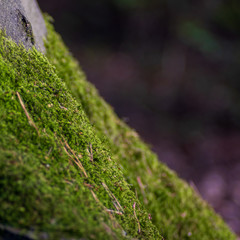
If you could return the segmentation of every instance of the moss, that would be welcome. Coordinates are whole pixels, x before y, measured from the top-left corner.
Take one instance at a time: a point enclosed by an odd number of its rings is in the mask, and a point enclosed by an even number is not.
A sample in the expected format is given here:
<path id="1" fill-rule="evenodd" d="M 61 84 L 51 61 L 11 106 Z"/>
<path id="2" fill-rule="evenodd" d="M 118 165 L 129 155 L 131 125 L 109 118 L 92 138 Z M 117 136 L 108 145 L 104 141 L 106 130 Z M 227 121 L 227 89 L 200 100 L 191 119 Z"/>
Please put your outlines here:
<path id="1" fill-rule="evenodd" d="M 128 127 L 125 123 L 118 118 L 112 109 L 99 95 L 95 87 L 87 81 L 85 76 L 78 64 L 72 57 L 62 42 L 60 36 L 55 33 L 52 27 L 48 23 L 48 41 L 46 45 L 48 60 L 55 66 L 59 76 L 63 79 L 74 96 L 83 107 L 98 136 L 113 153 L 113 157 L 117 162 L 130 186 L 133 191 L 137 193 L 138 198 L 152 216 L 152 220 L 165 239 L 236 239 L 236 237 L 229 229 L 222 220 L 204 200 L 196 193 L 192 187 L 182 180 L 172 171 L 159 161 L 156 156 L 145 143 L 141 140 L 136 132 Z"/>
<path id="2" fill-rule="evenodd" d="M 37 239 L 41 237 L 42 232 L 47 233 L 50 239 L 57 239 L 61 237 L 86 237 L 92 239 L 119 239 L 130 238 L 156 239 L 161 238 L 156 228 L 151 222 L 145 209 L 140 203 L 124 178 L 122 173 L 113 159 L 110 152 L 95 133 L 80 103 L 74 99 L 63 81 L 57 74 L 54 67 L 49 63 L 48 59 L 36 50 L 26 51 L 23 46 L 18 46 L 1 33 L 0 40 L 0 158 L 0 223 L 6 227 L 10 226 L 27 232 L 31 230 L 36 235 Z M 139 221 L 141 225 L 141 230 L 138 234 Z M 133 203 L 137 204 L 134 210 Z"/>
<path id="3" fill-rule="evenodd" d="M 96 89 L 86 81 L 85 76 L 77 63 L 72 57 L 51 25 L 48 23 L 48 38 L 46 42 L 46 57 L 34 49 L 27 52 L 23 46 L 18 46 L 1 32 L 0 37 L 0 183 L 0 226 L 4 229 L 21 229 L 21 234 L 31 234 L 32 238 L 41 239 L 47 235 L 49 239 L 71 238 L 104 239 L 162 239 L 161 234 L 166 239 L 236 239 L 221 219 L 189 186 L 158 160 L 146 144 L 142 142 L 136 133 L 124 124 L 98 94 Z"/>

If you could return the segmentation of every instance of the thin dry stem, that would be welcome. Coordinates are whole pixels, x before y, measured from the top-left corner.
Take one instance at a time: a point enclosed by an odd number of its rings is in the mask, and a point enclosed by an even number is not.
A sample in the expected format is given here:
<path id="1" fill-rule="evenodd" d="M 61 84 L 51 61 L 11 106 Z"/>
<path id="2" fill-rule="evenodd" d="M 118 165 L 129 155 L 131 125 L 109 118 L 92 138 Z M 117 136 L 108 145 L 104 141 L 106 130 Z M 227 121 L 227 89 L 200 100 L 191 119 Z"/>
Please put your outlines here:
<path id="1" fill-rule="evenodd" d="M 133 205 L 134 215 L 138 224 L 138 233 L 142 232 L 141 231 L 140 223 L 137 217 L 135 209 L 136 207 L 136 203 L 135 201 Z"/>
<path id="2" fill-rule="evenodd" d="M 92 144 L 90 142 L 89 147 L 90 161 L 93 162 L 93 155 Z"/>
<path id="3" fill-rule="evenodd" d="M 91 192 L 96 202 L 100 204 L 100 202 L 96 195 L 93 191 L 92 189 Z"/>
<path id="4" fill-rule="evenodd" d="M 37 127 L 31 118 L 28 112 L 27 111 L 25 106 L 19 93 L 17 91 L 16 94 L 18 98 L 22 108 L 23 108 L 24 111 L 30 125 L 34 127 L 38 134 L 38 136 L 39 134 L 40 136 L 39 131 Z"/>
<path id="5" fill-rule="evenodd" d="M 105 183 L 102 183 L 103 186 L 112 200 L 114 205 L 118 212 L 119 211 L 121 210 L 123 213 L 124 211 L 122 207 L 117 199 L 114 195 L 109 189 Z"/>
<path id="6" fill-rule="evenodd" d="M 114 216 L 111 214 L 114 213 L 121 215 L 123 214 L 120 212 L 109 209 L 106 208 L 100 201 L 97 197 L 96 194 L 92 191 L 94 190 L 90 190 L 93 196 L 93 197 L 98 204 L 108 213 L 113 225 L 114 225 L 114 228 L 121 228 L 121 224 L 120 226 L 119 224 L 116 220 Z"/>
<path id="7" fill-rule="evenodd" d="M 110 209 L 106 209 L 107 212 L 114 213 L 119 215 L 123 215 L 123 213 L 121 212 Z"/>
<path id="8" fill-rule="evenodd" d="M 92 189 L 91 192 L 96 202 L 101 205 L 104 209 L 106 211 L 110 213 L 116 213 L 120 215 L 122 215 L 122 212 L 115 211 L 110 209 L 108 209 L 104 206 L 103 205 L 97 197 L 95 193 L 94 193 Z"/>
<path id="9" fill-rule="evenodd" d="M 64 144 L 59 138 L 59 140 L 62 145 L 64 150 L 73 162 L 75 162 L 75 161 L 71 154 L 69 154 L 69 153 L 64 145 Z M 70 160 L 69 162 L 71 164 L 72 164 Z"/>
<path id="10" fill-rule="evenodd" d="M 76 155 L 67 142 L 63 137 L 64 143 L 59 139 L 60 143 L 62 144 L 64 149 L 67 154 L 75 163 L 81 170 L 86 178 L 88 178 L 88 176 L 80 160 Z M 67 151 L 69 150 L 71 153 L 71 154 Z"/>
<path id="11" fill-rule="evenodd" d="M 68 148 L 75 158 L 75 161 L 74 161 L 77 165 L 83 172 L 86 178 L 87 177 L 88 179 L 88 176 L 80 160 L 76 155 L 69 145 L 65 139 L 64 138 L 64 142 L 67 148 Z"/>

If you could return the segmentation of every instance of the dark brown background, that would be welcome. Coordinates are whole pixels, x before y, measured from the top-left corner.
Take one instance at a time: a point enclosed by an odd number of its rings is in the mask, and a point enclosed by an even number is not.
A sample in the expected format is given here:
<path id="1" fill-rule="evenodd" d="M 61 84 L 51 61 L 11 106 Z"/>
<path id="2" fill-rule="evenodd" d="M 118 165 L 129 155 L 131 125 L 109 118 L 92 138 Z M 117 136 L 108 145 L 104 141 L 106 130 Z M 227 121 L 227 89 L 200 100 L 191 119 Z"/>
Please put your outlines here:
<path id="1" fill-rule="evenodd" d="M 102 95 L 115 109 L 119 116 L 139 132 L 145 141 L 151 144 L 153 149 L 166 164 L 177 171 L 179 175 L 189 181 L 193 181 L 200 192 L 224 218 L 234 231 L 240 233 L 240 101 L 239 91 L 240 87 L 240 0 L 205 0 L 201 1 L 153 0 L 94 0 L 90 1 L 84 0 L 38 0 L 41 9 L 54 17 L 56 30 L 60 33 L 74 55 L 79 61 L 87 75 L 89 80 L 94 83 Z"/>

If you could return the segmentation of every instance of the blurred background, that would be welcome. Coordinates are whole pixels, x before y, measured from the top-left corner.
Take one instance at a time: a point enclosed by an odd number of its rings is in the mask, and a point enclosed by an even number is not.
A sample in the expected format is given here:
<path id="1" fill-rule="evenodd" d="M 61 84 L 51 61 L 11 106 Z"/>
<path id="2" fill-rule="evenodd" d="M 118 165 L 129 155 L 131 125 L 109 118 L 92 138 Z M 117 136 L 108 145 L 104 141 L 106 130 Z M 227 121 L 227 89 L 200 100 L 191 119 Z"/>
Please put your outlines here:
<path id="1" fill-rule="evenodd" d="M 80 0 L 37 0 L 43 12 L 48 12 L 55 20 L 55 28 L 61 35 L 73 54 L 79 61 L 88 78 L 98 89 L 100 93 L 114 108 L 118 115 L 139 133 L 145 141 L 149 143 L 162 161 L 189 182 L 193 182 L 200 193 L 215 209 L 225 220 L 235 232 L 240 233 L 240 94 L 240 0 L 206 0 L 200 1 L 178 0 Z"/>

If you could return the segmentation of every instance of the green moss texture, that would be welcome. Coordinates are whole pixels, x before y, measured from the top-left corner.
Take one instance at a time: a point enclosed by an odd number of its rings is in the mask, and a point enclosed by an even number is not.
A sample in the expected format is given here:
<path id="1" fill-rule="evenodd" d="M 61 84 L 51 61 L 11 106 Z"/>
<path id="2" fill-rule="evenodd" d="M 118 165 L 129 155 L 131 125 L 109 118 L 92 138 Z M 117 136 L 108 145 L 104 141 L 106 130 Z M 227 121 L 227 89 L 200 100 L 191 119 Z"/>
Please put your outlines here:
<path id="1" fill-rule="evenodd" d="M 2 32 L 0 36 L 0 240 L 5 231 L 13 231 L 31 239 L 158 239 L 231 240 L 236 238 L 223 221 L 198 195 L 187 183 L 178 178 L 174 172 L 168 169 L 139 137 L 135 131 L 131 129 L 115 115 L 112 109 L 99 95 L 96 89 L 87 81 L 83 72 L 51 25 L 47 21 L 48 37 L 45 44 L 47 52 L 45 56 L 35 49 L 27 51 L 23 46 L 18 46 Z"/>

